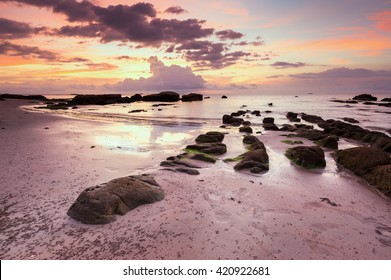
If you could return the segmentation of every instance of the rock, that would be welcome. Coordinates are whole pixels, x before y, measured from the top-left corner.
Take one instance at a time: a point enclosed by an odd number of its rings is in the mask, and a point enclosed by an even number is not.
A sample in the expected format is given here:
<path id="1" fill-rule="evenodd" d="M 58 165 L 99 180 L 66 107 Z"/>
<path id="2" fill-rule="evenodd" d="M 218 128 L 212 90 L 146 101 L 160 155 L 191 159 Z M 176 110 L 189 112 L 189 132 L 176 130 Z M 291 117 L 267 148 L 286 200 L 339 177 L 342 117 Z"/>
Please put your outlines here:
<path id="1" fill-rule="evenodd" d="M 220 142 L 222 142 L 225 136 L 223 133 L 215 131 L 209 131 L 211 132 L 207 132 L 206 135 L 209 135 L 214 137 Z"/>
<path id="2" fill-rule="evenodd" d="M 178 93 L 170 91 L 165 91 L 157 94 L 152 94 L 144 96 L 143 95 L 143 101 L 152 102 L 150 101 L 157 102 L 175 102 L 180 100 L 180 96 Z"/>
<path id="3" fill-rule="evenodd" d="M 377 105 L 379 104 L 374 102 L 368 101 L 367 101 L 362 104 L 367 105 Z"/>
<path id="4" fill-rule="evenodd" d="M 227 149 L 225 144 L 221 143 L 203 143 L 201 144 L 189 145 L 185 148 L 187 149 L 194 150 L 208 154 L 223 154 L 227 152 Z"/>
<path id="5" fill-rule="evenodd" d="M 354 97 L 353 96 L 353 100 L 366 101 L 377 101 L 377 98 L 369 94 L 361 94 L 359 95 L 358 95 Z"/>
<path id="6" fill-rule="evenodd" d="M 359 121 L 355 120 L 357 119 L 345 117 L 344 116 L 343 120 L 350 123 L 359 123 Z"/>
<path id="7" fill-rule="evenodd" d="M 280 129 L 273 123 L 263 123 L 263 128 L 266 130 L 277 131 Z"/>
<path id="8" fill-rule="evenodd" d="M 250 172 L 254 174 L 258 174 L 263 172 L 268 170 L 265 170 L 259 167 L 252 167 L 251 169 L 250 167 Z"/>
<path id="9" fill-rule="evenodd" d="M 266 123 L 274 124 L 274 118 L 270 117 L 267 117 L 263 119 L 263 123 L 265 124 Z"/>
<path id="10" fill-rule="evenodd" d="M 141 101 L 142 101 L 143 98 L 141 94 L 135 94 L 131 96 L 130 99 L 134 101 L 134 102 Z"/>
<path id="11" fill-rule="evenodd" d="M 260 162 L 256 161 L 242 161 L 238 163 L 234 166 L 234 169 L 238 171 L 239 170 L 250 169 L 250 170 L 254 168 L 258 168 L 262 171 L 261 172 L 270 170 L 268 169 L 270 168 L 266 165 Z"/>
<path id="12" fill-rule="evenodd" d="M 252 128 L 249 126 L 243 126 L 239 128 L 239 132 L 245 133 L 249 133 L 252 134 L 253 132 Z"/>
<path id="13" fill-rule="evenodd" d="M 115 179 L 106 183 L 93 187 L 88 188 L 81 193 L 77 199 L 68 210 L 67 214 L 74 219 L 86 224 L 105 224 L 115 220 L 115 214 L 124 215 L 129 211 L 141 205 L 161 201 L 164 197 L 164 193 L 152 177 L 144 175 L 145 176 L 131 176 Z"/>
<path id="14" fill-rule="evenodd" d="M 214 157 L 204 154 L 200 153 L 196 153 L 189 156 L 190 159 L 202 161 L 211 163 L 215 163 L 217 161 Z"/>
<path id="15" fill-rule="evenodd" d="M 70 105 L 105 105 L 119 103 L 122 98 L 120 94 L 108 94 L 96 95 L 90 94 L 92 95 L 77 95 L 70 101 Z M 129 98 L 129 102 L 133 102 L 130 100 Z"/>
<path id="16" fill-rule="evenodd" d="M 328 135 L 325 133 L 321 131 L 313 129 L 308 130 L 306 129 L 299 129 L 295 136 L 303 138 L 313 141 L 320 140 L 326 138 Z"/>
<path id="17" fill-rule="evenodd" d="M 180 167 L 182 168 L 176 168 L 176 171 L 184 173 L 191 175 L 198 175 L 201 173 L 198 170 L 190 168 Z"/>
<path id="18" fill-rule="evenodd" d="M 261 114 L 259 110 L 255 110 L 251 112 L 251 114 L 257 116 L 261 116 Z"/>
<path id="19" fill-rule="evenodd" d="M 6 100 L 0 97 L 0 101 L 4 101 Z"/>
<path id="20" fill-rule="evenodd" d="M 236 117 L 241 116 L 246 114 L 246 111 L 242 110 L 239 110 L 236 112 L 231 113 L 232 118 L 233 117 Z"/>
<path id="21" fill-rule="evenodd" d="M 257 142 L 261 142 L 260 141 L 256 136 L 249 135 L 245 135 L 247 136 L 244 136 L 243 141 L 244 144 L 252 144 Z"/>
<path id="22" fill-rule="evenodd" d="M 326 165 L 325 156 L 323 150 L 318 146 L 298 146 L 290 148 L 285 152 L 285 156 L 291 160 L 295 164 L 302 167 L 309 169 L 320 168 L 324 168 Z"/>
<path id="23" fill-rule="evenodd" d="M 203 99 L 203 95 L 201 94 L 195 93 L 191 93 L 187 95 L 182 95 L 182 102 L 187 102 L 198 101 L 202 101 Z"/>
<path id="24" fill-rule="evenodd" d="M 295 122 L 300 122 L 301 120 L 302 119 L 298 118 L 298 114 L 297 113 L 289 112 L 286 115 L 286 116 L 290 121 Z"/>
<path id="25" fill-rule="evenodd" d="M 315 142 L 316 144 L 326 148 L 335 149 L 337 150 L 338 148 L 338 137 L 334 136 L 328 136 L 328 137 L 321 139 Z"/>
<path id="26" fill-rule="evenodd" d="M 233 116 L 228 115 L 224 115 L 222 120 L 224 124 L 228 124 L 234 126 L 240 126 L 243 122 L 244 120 L 241 118 L 231 117 Z"/>
<path id="27" fill-rule="evenodd" d="M 391 98 L 384 98 L 380 101 L 385 102 L 391 102 Z"/>
<path id="28" fill-rule="evenodd" d="M 137 110 L 132 110 L 127 113 L 135 113 L 144 112 L 148 112 L 146 110 L 140 109 L 135 109 Z"/>
<path id="29" fill-rule="evenodd" d="M 389 153 L 391 153 L 391 138 L 389 137 L 383 136 L 385 137 L 378 137 L 371 146 L 372 147 L 381 149 Z"/>
<path id="30" fill-rule="evenodd" d="M 220 132 L 214 131 L 210 131 L 212 132 L 207 132 L 206 134 L 202 134 L 198 136 L 195 140 L 196 143 L 209 143 L 222 142 L 224 138 L 224 134 Z"/>
<path id="31" fill-rule="evenodd" d="M 311 115 L 303 113 L 301 113 L 301 115 L 302 119 L 308 122 L 313 123 L 317 123 L 325 120 L 319 116 L 315 115 Z"/>
<path id="32" fill-rule="evenodd" d="M 369 147 L 356 147 L 351 149 L 340 150 L 335 153 L 336 161 L 343 166 L 348 169 L 352 171 L 357 175 L 361 176 L 369 172 L 373 168 L 377 166 L 386 165 L 391 164 L 391 159 L 388 154 L 384 151 L 380 149 Z"/>
<path id="33" fill-rule="evenodd" d="M 314 127 L 313 125 L 299 124 L 295 124 L 294 126 L 299 129 L 309 129 L 309 130 L 314 128 Z"/>
<path id="34" fill-rule="evenodd" d="M 374 186 L 379 190 L 385 194 L 391 197 L 391 164 L 387 164 L 389 165 L 383 165 L 375 167 L 368 172 L 363 177 L 367 182 Z"/>
<path id="35" fill-rule="evenodd" d="M 26 95 L 8 94 L 0 94 L 0 98 L 5 99 L 16 99 L 33 100 L 46 101 L 48 100 L 45 96 L 41 95 Z"/>
<path id="36" fill-rule="evenodd" d="M 227 99 L 227 96 L 224 95 L 220 98 L 224 99 Z"/>
<path id="37" fill-rule="evenodd" d="M 249 121 L 243 121 L 242 124 L 244 126 L 250 126 L 251 124 L 251 122 Z"/>
<path id="38" fill-rule="evenodd" d="M 247 152 L 242 155 L 243 156 L 243 160 L 241 161 L 255 161 L 260 162 L 264 164 L 268 164 L 269 163 L 269 159 L 266 149 L 255 149 Z"/>
<path id="39" fill-rule="evenodd" d="M 281 128 L 280 127 L 280 131 L 284 131 L 293 132 L 297 130 L 298 129 L 294 126 L 289 124 L 283 124 Z"/>

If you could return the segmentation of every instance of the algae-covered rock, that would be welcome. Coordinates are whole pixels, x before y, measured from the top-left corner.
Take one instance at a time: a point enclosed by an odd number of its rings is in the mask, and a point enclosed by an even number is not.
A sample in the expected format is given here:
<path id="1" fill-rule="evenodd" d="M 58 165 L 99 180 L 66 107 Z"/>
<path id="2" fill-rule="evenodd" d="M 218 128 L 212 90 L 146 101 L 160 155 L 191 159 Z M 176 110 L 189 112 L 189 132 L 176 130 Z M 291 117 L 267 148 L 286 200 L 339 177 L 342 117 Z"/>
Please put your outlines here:
<path id="1" fill-rule="evenodd" d="M 290 148 L 285 152 L 285 156 L 291 160 L 295 164 L 302 167 L 309 169 L 320 168 L 324 168 L 326 165 L 325 156 L 323 150 L 318 146 L 298 146 Z"/>
<path id="2" fill-rule="evenodd" d="M 161 201 L 164 197 L 164 192 L 152 177 L 145 175 L 140 176 L 131 176 L 115 179 L 106 183 L 85 189 L 79 196 L 69 209 L 67 213 L 71 218 L 86 224 L 105 224 L 114 221 L 116 214 L 123 215 L 129 211 L 141 205 Z"/>
<path id="3" fill-rule="evenodd" d="M 325 138 L 324 138 L 317 141 L 315 143 L 323 147 L 333 149 L 338 149 L 338 137 L 334 136 L 330 136 Z"/>
<path id="4" fill-rule="evenodd" d="M 391 196 L 391 164 L 387 164 L 389 165 L 384 165 L 378 166 L 374 168 L 368 173 L 362 176 L 369 183 L 385 194 L 389 196 Z"/>

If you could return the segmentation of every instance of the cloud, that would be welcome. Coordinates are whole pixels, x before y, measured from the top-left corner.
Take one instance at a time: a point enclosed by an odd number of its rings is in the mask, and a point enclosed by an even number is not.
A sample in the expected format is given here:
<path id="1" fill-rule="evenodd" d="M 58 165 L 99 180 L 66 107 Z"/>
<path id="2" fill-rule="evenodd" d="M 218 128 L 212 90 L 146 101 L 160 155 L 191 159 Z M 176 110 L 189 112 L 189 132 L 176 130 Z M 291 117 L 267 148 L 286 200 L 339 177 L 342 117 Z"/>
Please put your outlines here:
<path id="1" fill-rule="evenodd" d="M 168 8 L 163 12 L 167 13 L 178 14 L 184 13 L 187 13 L 187 11 L 179 6 L 172 6 Z"/>
<path id="2" fill-rule="evenodd" d="M 31 36 L 36 34 L 46 29 L 46 28 L 43 27 L 39 28 L 34 28 L 29 25 L 29 24 L 17 21 L 10 20 L 5 18 L 0 18 L 0 39 L 15 39 L 31 37 Z"/>
<path id="3" fill-rule="evenodd" d="M 11 43 L 11 42 L 6 41 L 1 43 L 0 44 L 0 55 L 17 56 L 19 56 L 30 59 L 34 58 L 49 61 L 55 61 L 59 60 L 59 56 L 55 53 L 50 51 L 42 50 L 37 47 L 32 47 L 23 45 L 19 45 Z"/>
<path id="4" fill-rule="evenodd" d="M 180 46 L 175 49 L 178 51 L 184 51 L 184 55 L 187 60 L 194 62 L 194 66 L 199 67 L 205 67 L 217 69 L 229 66 L 236 63 L 242 58 L 251 56 L 251 54 L 247 52 L 239 51 L 231 52 L 227 52 L 225 44 L 221 43 L 213 43 L 209 41 L 190 41 L 181 44 Z"/>
<path id="5" fill-rule="evenodd" d="M 221 40 L 225 40 L 229 39 L 233 40 L 242 38 L 244 35 L 242 33 L 233 31 L 234 30 L 223 30 L 215 33 L 217 37 Z"/>
<path id="6" fill-rule="evenodd" d="M 48 8 L 54 12 L 66 15 L 69 21 L 83 23 L 83 25 L 78 25 L 65 26 L 59 29 L 53 30 L 53 34 L 64 36 L 97 37 L 103 42 L 120 41 L 126 41 L 135 42 L 145 46 L 159 46 L 165 43 L 177 43 L 187 40 L 193 40 L 209 36 L 213 34 L 214 28 L 203 28 L 205 21 L 196 19 L 179 20 L 175 19 L 165 19 L 157 18 L 157 12 L 153 5 L 149 3 L 139 3 L 132 5 L 111 5 L 107 7 L 101 7 L 85 0 L 81 2 L 73 0 L 45 0 L 41 1 L 35 0 L 4 0 L 10 2 L 14 2 Z"/>
<path id="7" fill-rule="evenodd" d="M 327 79 L 346 78 L 350 79 L 371 78 L 387 78 L 391 80 L 391 71 L 382 70 L 376 71 L 361 68 L 351 69 L 343 67 L 341 68 L 335 68 L 327 70 L 322 72 L 316 73 L 305 73 L 290 75 L 292 77 L 302 79 Z"/>
<path id="8" fill-rule="evenodd" d="M 301 62 L 291 63 L 287 62 L 283 62 L 279 61 L 272 64 L 270 65 L 273 66 L 275 68 L 280 69 L 293 68 L 297 68 L 301 67 L 308 66 L 308 64 Z"/>
<path id="9" fill-rule="evenodd" d="M 377 28 L 380 30 L 388 32 L 391 32 L 391 10 L 386 10 L 370 15 L 369 19 L 373 21 L 375 21 L 376 28 Z"/>
<path id="10" fill-rule="evenodd" d="M 153 56 L 148 59 L 152 76 L 148 78 L 130 79 L 130 78 L 113 85 L 105 85 L 108 90 L 126 91 L 133 90 L 180 90 L 201 89 L 205 87 L 206 81 L 200 76 L 193 73 L 190 67 L 183 67 L 176 65 L 167 66 L 161 61 L 157 57 Z"/>

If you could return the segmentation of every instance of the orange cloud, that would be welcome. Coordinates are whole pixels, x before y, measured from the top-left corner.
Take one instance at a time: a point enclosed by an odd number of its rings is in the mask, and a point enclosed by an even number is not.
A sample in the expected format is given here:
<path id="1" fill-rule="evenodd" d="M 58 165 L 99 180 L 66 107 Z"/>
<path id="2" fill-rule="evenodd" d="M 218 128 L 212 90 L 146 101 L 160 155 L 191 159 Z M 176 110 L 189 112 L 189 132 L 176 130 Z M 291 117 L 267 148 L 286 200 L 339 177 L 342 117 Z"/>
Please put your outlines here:
<path id="1" fill-rule="evenodd" d="M 370 20 L 375 21 L 375 26 L 380 30 L 388 32 L 391 32 L 391 10 L 385 10 L 371 15 L 369 18 Z"/>

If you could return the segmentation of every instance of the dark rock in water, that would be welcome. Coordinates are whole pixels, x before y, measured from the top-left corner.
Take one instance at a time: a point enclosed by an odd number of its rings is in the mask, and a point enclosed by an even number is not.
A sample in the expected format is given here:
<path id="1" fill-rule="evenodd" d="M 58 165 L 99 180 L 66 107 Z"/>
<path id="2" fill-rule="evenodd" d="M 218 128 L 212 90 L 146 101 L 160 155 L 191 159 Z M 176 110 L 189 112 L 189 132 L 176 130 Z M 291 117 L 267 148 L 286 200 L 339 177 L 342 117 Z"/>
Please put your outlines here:
<path id="1" fill-rule="evenodd" d="M 141 101 L 142 101 L 143 98 L 141 94 L 135 94 L 131 96 L 130 99 L 134 101 L 134 102 Z"/>
<path id="2" fill-rule="evenodd" d="M 129 98 L 122 98 L 120 94 L 103 94 L 101 95 L 77 95 L 68 103 L 71 105 L 105 105 L 119 103 L 128 103 L 135 102 Z"/>
<path id="3" fill-rule="evenodd" d="M 343 120 L 350 123 L 359 123 L 359 121 L 355 120 L 357 119 L 345 117 L 344 116 Z"/>
<path id="4" fill-rule="evenodd" d="M 189 145 L 185 148 L 187 149 L 194 150 L 208 154 L 223 154 L 227 152 L 227 148 L 225 144 L 221 143 L 204 143 L 202 144 Z"/>
<path id="5" fill-rule="evenodd" d="M 242 110 L 239 110 L 236 112 L 231 113 L 232 118 L 233 117 L 236 117 L 241 116 L 246 114 L 246 111 Z"/>
<path id="6" fill-rule="evenodd" d="M 265 124 L 266 123 L 274 124 L 274 118 L 270 117 L 267 117 L 263 119 L 263 123 Z"/>
<path id="7" fill-rule="evenodd" d="M 224 124 L 228 124 L 234 126 L 240 126 L 243 122 L 244 120 L 241 118 L 231 117 L 233 116 L 228 115 L 224 115 L 223 118 L 223 122 Z"/>
<path id="8" fill-rule="evenodd" d="M 202 134 L 198 136 L 195 140 L 196 143 L 210 143 L 221 142 L 224 138 L 224 134 L 219 132 L 207 132 L 206 134 Z"/>
<path id="9" fill-rule="evenodd" d="M 253 144 L 261 141 L 255 136 L 251 135 L 246 135 L 245 137 L 244 135 L 243 142 L 245 144 Z"/>
<path id="10" fill-rule="evenodd" d="M 353 100 L 366 101 L 377 101 L 377 98 L 369 94 L 361 94 L 359 95 L 358 95 L 354 97 L 353 96 Z"/>
<path id="11" fill-rule="evenodd" d="M 136 110 L 132 110 L 127 113 L 134 113 L 147 112 L 146 110 L 140 109 L 134 109 Z"/>
<path id="12" fill-rule="evenodd" d="M 241 161 L 234 166 L 234 169 L 237 170 L 250 169 L 250 172 L 255 173 L 260 173 L 269 170 L 269 158 L 264 145 L 257 137 L 253 136 L 244 136 L 243 143 L 247 144 L 251 144 L 249 151 L 241 155 Z"/>
<path id="13" fill-rule="evenodd" d="M 387 164 L 389 165 L 383 165 L 375 167 L 368 172 L 363 177 L 366 181 L 388 196 L 390 196 L 391 198 L 391 164 Z"/>
<path id="14" fill-rule="evenodd" d="M 251 124 L 251 122 L 249 121 L 243 121 L 242 124 L 244 126 L 250 126 Z"/>
<path id="15" fill-rule="evenodd" d="M 297 130 L 297 128 L 296 127 L 289 124 L 283 124 L 281 128 L 280 127 L 280 131 L 284 131 L 293 132 Z"/>
<path id="16" fill-rule="evenodd" d="M 384 102 L 391 102 L 391 98 L 385 98 L 380 101 Z"/>
<path id="17" fill-rule="evenodd" d="M 205 99 L 210 99 L 210 96 L 206 96 L 206 97 L 203 98 Z"/>
<path id="18" fill-rule="evenodd" d="M 268 103 L 268 106 L 273 106 L 273 103 Z"/>
<path id="19" fill-rule="evenodd" d="M 381 103 L 377 103 L 378 106 L 387 107 L 391 107 L 391 103 L 383 103 L 385 104 Z"/>
<path id="20" fill-rule="evenodd" d="M 290 148 L 285 152 L 285 156 L 291 160 L 294 163 L 299 166 L 309 169 L 320 168 L 324 168 L 326 165 L 325 156 L 323 150 L 318 146 L 298 146 Z"/>
<path id="21" fill-rule="evenodd" d="M 0 101 L 5 101 L 5 99 L 1 98 L 0 97 Z"/>
<path id="22" fill-rule="evenodd" d="M 261 116 L 261 114 L 259 110 L 255 110 L 251 112 L 251 114 L 257 116 Z"/>
<path id="23" fill-rule="evenodd" d="M 198 101 L 202 101 L 203 99 L 203 95 L 201 94 L 195 93 L 191 93 L 187 95 L 182 95 L 182 102 L 187 102 Z"/>
<path id="24" fill-rule="evenodd" d="M 251 133 L 249 134 L 253 133 L 253 131 L 251 127 L 249 126 L 243 126 L 239 128 L 239 132 L 246 133 Z"/>
<path id="25" fill-rule="evenodd" d="M 315 142 L 317 144 L 323 147 L 333 149 L 338 149 L 338 137 L 334 136 L 329 136 L 327 137 L 322 139 Z"/>
<path id="26" fill-rule="evenodd" d="M 178 93 L 170 91 L 165 91 L 157 94 L 152 94 L 144 96 L 143 96 L 142 100 L 148 102 L 175 102 L 180 100 L 180 96 Z"/>
<path id="27" fill-rule="evenodd" d="M 297 113 L 289 112 L 286 115 L 286 116 L 290 121 L 295 122 L 300 122 L 301 120 L 302 119 L 298 118 L 298 114 Z"/>
<path id="28" fill-rule="evenodd" d="M 315 115 L 311 115 L 303 113 L 301 115 L 302 119 L 308 122 L 313 123 L 317 123 L 325 120 L 319 116 Z"/>
<path id="29" fill-rule="evenodd" d="M 368 101 L 367 101 L 362 104 L 367 105 L 377 105 L 379 104 L 374 102 Z"/>
<path id="30" fill-rule="evenodd" d="M 356 147 L 351 149 L 340 150 L 335 153 L 336 161 L 343 166 L 348 169 L 352 171 L 357 175 L 361 176 L 368 173 L 375 167 L 383 165 L 387 165 L 391 164 L 391 159 L 389 155 L 384 151 L 380 149 L 369 147 Z"/>
<path id="31" fill-rule="evenodd" d="M 268 165 L 264 164 L 260 162 L 251 160 L 252 161 L 242 161 L 236 164 L 234 167 L 235 170 L 239 170 L 250 169 L 250 170 L 254 168 L 258 168 L 262 171 L 260 172 L 266 171 L 270 170 L 269 169 Z"/>
<path id="32" fill-rule="evenodd" d="M 263 123 L 263 128 L 266 130 L 274 131 L 278 131 L 280 129 L 273 123 Z"/>
<path id="33" fill-rule="evenodd" d="M 182 168 L 176 168 L 176 171 L 184 173 L 191 175 L 198 175 L 201 173 L 198 170 L 190 168 L 180 167 Z"/>
<path id="34" fill-rule="evenodd" d="M 77 199 L 69 209 L 67 214 L 74 219 L 86 224 L 105 224 L 115 220 L 115 214 L 124 215 L 129 211 L 141 205 L 161 201 L 164 197 L 164 192 L 152 177 L 145 175 L 140 176 L 131 176 L 115 179 L 106 183 L 93 187 L 88 188 L 81 193 Z"/>
<path id="35" fill-rule="evenodd" d="M 272 113 L 272 111 L 268 110 L 266 110 L 265 113 Z"/>
<path id="36" fill-rule="evenodd" d="M 26 95 L 8 94 L 0 94 L 0 98 L 3 99 L 17 99 L 28 100 L 32 100 L 47 101 L 47 98 L 45 96 L 41 95 Z"/>
<path id="37" fill-rule="evenodd" d="M 224 95 L 220 98 L 225 99 L 229 98 L 228 97 Z"/>
<path id="38" fill-rule="evenodd" d="M 299 124 L 295 124 L 294 126 L 299 129 L 313 129 L 314 127 L 313 125 Z"/>

